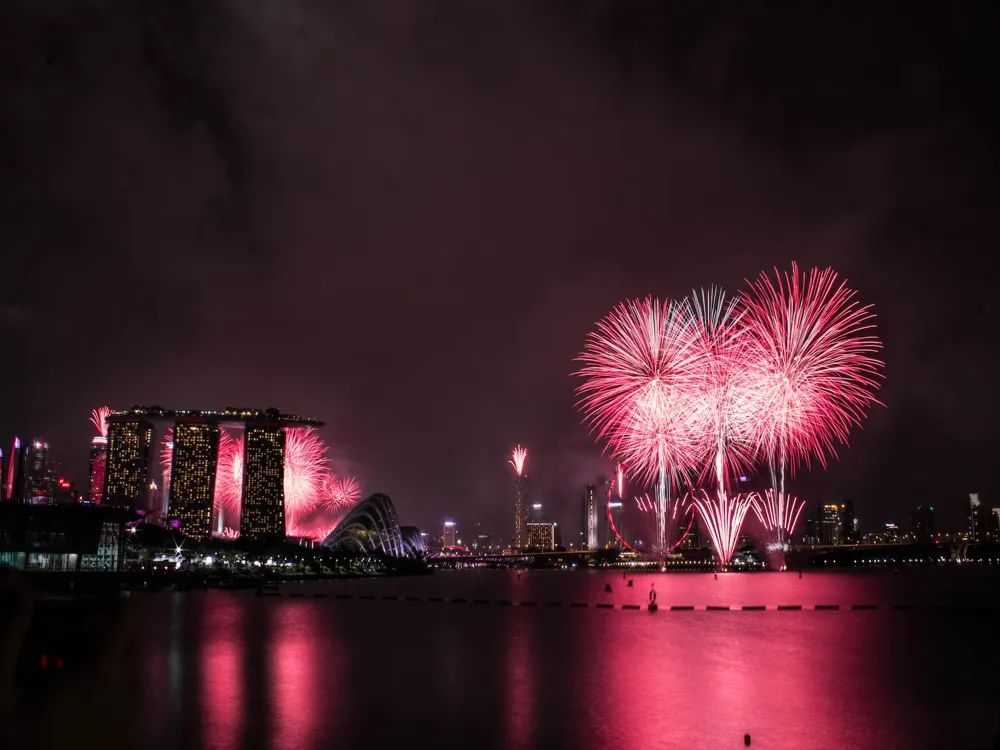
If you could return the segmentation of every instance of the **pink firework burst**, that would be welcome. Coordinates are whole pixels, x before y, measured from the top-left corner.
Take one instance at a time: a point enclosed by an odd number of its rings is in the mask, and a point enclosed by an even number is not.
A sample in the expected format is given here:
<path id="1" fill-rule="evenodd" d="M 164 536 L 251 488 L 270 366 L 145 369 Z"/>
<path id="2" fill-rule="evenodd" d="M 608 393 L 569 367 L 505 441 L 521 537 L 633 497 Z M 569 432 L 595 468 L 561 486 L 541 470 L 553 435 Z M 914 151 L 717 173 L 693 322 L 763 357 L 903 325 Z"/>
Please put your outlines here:
<path id="1" fill-rule="evenodd" d="M 113 411 L 110 407 L 105 405 L 93 410 L 90 420 L 97 431 L 100 437 L 107 438 L 108 430 L 108 424 L 107 420 Z"/>
<path id="2" fill-rule="evenodd" d="M 522 476 L 527 454 L 527 449 L 523 448 L 518 444 L 512 452 L 512 459 L 508 461 L 515 469 L 518 476 Z"/>
<path id="3" fill-rule="evenodd" d="M 226 519 L 239 518 L 242 502 L 244 458 L 244 442 L 242 434 L 236 434 L 224 429 L 220 436 L 218 452 L 214 501 L 215 509 L 224 511 Z"/>
<path id="4" fill-rule="evenodd" d="M 784 495 L 784 474 L 786 466 L 794 473 L 797 464 L 808 464 L 813 456 L 825 467 L 827 454 L 836 456 L 836 443 L 846 444 L 851 427 L 860 425 L 867 409 L 875 402 L 884 364 L 875 356 L 883 347 L 875 332 L 875 317 L 870 306 L 861 306 L 854 293 L 831 268 L 814 268 L 806 275 L 794 262 L 790 273 L 775 272 L 775 280 L 762 273 L 744 296 L 747 313 L 745 318 L 751 354 L 748 368 L 760 395 L 757 440 L 769 461 L 775 494 Z"/>
<path id="5" fill-rule="evenodd" d="M 763 495 L 752 493 L 753 497 L 752 506 L 757 517 L 766 530 L 773 533 L 779 545 L 784 546 L 792 536 L 804 506 L 804 502 L 797 498 L 776 493 L 773 489 L 767 489 Z"/>
<path id="6" fill-rule="evenodd" d="M 330 472 L 327 477 L 324 489 L 322 502 L 324 509 L 339 514 L 353 507 L 361 497 L 361 487 L 354 477 L 343 477 Z"/>
<path id="7" fill-rule="evenodd" d="M 215 538 L 227 541 L 234 541 L 238 539 L 241 533 L 236 529 L 227 526 L 220 532 L 212 535 Z"/>
<path id="8" fill-rule="evenodd" d="M 693 466 L 696 456 L 691 426 L 683 409 L 697 374 L 697 352 L 687 302 L 663 302 L 650 297 L 620 304 L 598 323 L 596 330 L 588 335 L 584 350 L 577 359 L 583 364 L 576 374 L 584 380 L 577 389 L 578 403 L 586 422 L 598 439 L 605 439 L 613 455 L 620 456 L 632 476 L 641 482 L 659 481 L 665 467 L 683 470 Z"/>
<path id="9" fill-rule="evenodd" d="M 634 530 L 644 542 L 655 539 L 658 533 L 659 523 L 657 501 L 647 493 L 634 497 L 634 507 L 629 507 L 625 515 L 625 521 L 629 529 Z M 689 535 L 694 526 L 694 512 L 687 496 L 683 496 L 672 502 L 669 508 L 669 514 L 664 520 L 668 531 L 666 553 L 671 552 L 679 547 Z M 616 536 L 632 550 L 637 551 L 619 536 L 616 529 Z"/>
<path id="10" fill-rule="evenodd" d="M 742 324 L 744 312 L 737 298 L 726 299 L 724 292 L 716 286 L 692 294 L 690 308 L 693 319 L 699 365 L 699 377 L 692 390 L 692 401 L 701 446 L 699 463 L 703 466 L 702 479 L 712 475 L 718 488 L 725 489 L 729 481 L 745 473 L 756 461 L 755 420 L 758 415 L 747 364 L 749 358 L 746 332 Z"/>
<path id="11" fill-rule="evenodd" d="M 290 428 L 286 430 L 285 449 L 284 488 L 286 514 L 294 522 L 298 516 L 307 515 L 321 500 L 329 472 L 329 460 L 326 454 L 326 445 L 315 428 Z"/>

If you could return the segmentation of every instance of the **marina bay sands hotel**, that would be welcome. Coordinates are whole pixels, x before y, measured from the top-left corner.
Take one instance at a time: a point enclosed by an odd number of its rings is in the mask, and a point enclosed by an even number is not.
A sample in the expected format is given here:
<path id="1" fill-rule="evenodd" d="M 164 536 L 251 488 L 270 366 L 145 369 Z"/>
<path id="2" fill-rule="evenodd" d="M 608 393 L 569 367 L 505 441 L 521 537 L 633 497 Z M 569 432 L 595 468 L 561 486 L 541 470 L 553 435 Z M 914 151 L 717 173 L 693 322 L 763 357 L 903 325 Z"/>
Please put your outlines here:
<path id="1" fill-rule="evenodd" d="M 323 423 L 317 420 L 279 413 L 276 409 L 253 410 L 229 407 L 221 411 L 183 411 L 152 407 L 134 406 L 128 410 L 112 413 L 108 420 L 106 471 L 101 499 L 102 504 L 148 510 L 152 476 L 151 465 L 155 428 L 173 427 L 172 450 L 169 486 L 169 510 L 164 502 L 163 513 L 179 523 L 184 534 L 196 540 L 210 537 L 221 427 L 230 426 L 243 428 L 244 450 L 242 488 L 242 507 L 239 528 L 241 538 L 283 538 L 285 534 L 284 491 L 285 429 L 289 427 L 320 427 Z"/>

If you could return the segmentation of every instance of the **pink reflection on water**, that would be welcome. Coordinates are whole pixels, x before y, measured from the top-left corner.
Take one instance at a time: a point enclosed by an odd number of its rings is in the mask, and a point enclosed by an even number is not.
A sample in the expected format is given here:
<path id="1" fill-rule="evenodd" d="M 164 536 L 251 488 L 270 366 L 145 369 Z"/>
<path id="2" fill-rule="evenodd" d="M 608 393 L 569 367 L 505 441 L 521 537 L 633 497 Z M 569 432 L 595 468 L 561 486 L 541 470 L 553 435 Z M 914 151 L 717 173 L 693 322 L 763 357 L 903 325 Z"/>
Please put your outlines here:
<path id="1" fill-rule="evenodd" d="M 321 711 L 326 719 L 339 700 L 338 696 L 327 693 L 320 695 L 319 684 L 319 670 L 324 669 L 322 641 L 326 636 L 318 626 L 318 606 L 301 603 L 283 602 L 272 610 L 270 673 L 272 677 L 271 723 L 273 727 L 273 747 L 288 750 L 318 746 L 317 737 L 320 727 Z"/>
<path id="2" fill-rule="evenodd" d="M 534 663 L 531 646 L 532 630 L 532 617 L 535 613 L 512 612 L 510 635 L 507 642 L 506 661 L 506 701 L 507 747 L 513 750 L 532 746 L 535 733 L 536 718 L 534 710 L 537 697 L 536 692 Z"/>
<path id="3" fill-rule="evenodd" d="M 206 608 L 203 630 L 201 664 L 202 698 L 202 719 L 204 746 L 208 748 L 233 747 L 243 728 L 243 715 L 245 679 L 243 673 L 244 634 L 243 623 L 244 610 L 233 600 L 217 606 Z"/>

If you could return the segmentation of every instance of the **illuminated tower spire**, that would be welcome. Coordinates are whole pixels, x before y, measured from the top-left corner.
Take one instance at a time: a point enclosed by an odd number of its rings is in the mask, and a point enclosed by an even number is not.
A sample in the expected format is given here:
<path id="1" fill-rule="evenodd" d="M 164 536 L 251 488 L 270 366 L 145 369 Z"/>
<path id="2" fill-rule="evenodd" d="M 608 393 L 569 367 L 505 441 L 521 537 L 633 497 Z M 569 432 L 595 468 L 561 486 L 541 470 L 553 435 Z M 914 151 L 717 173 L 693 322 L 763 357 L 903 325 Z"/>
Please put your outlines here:
<path id="1" fill-rule="evenodd" d="M 516 471 L 515 488 L 514 521 L 514 542 L 513 546 L 517 549 L 523 549 L 527 542 L 526 534 L 530 511 L 528 478 L 524 471 L 527 450 L 518 445 L 512 452 L 512 457 L 509 462 Z"/>

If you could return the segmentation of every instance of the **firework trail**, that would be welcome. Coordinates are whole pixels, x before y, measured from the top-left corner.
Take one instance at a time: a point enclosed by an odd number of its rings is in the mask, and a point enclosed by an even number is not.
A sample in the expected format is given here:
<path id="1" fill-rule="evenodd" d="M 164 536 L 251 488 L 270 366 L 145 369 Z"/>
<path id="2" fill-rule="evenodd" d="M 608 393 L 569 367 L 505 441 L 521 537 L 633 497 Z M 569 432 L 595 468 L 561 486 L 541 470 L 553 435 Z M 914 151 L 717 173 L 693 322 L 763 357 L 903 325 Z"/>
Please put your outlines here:
<path id="1" fill-rule="evenodd" d="M 220 435 L 217 462 L 215 492 L 213 500 L 213 509 L 217 514 L 221 512 L 225 520 L 239 519 L 242 505 L 243 474 L 244 466 L 244 440 L 242 435 L 223 430 Z"/>
<path id="2" fill-rule="evenodd" d="M 778 493 L 771 489 L 767 489 L 762 497 L 759 493 L 752 493 L 753 497 L 752 506 L 757 517 L 764 528 L 775 535 L 775 542 L 782 550 L 793 534 L 805 504 L 797 498 Z"/>
<path id="3" fill-rule="evenodd" d="M 161 442 L 160 453 L 160 462 L 162 470 L 163 484 L 163 491 L 165 496 L 168 495 L 170 486 L 172 464 L 173 444 L 173 428 L 170 427 L 166 429 Z"/>
<path id="4" fill-rule="evenodd" d="M 522 476 L 527 454 L 527 450 L 519 445 L 517 445 L 512 453 L 512 458 L 509 462 L 515 469 L 518 476 Z"/>
<path id="5" fill-rule="evenodd" d="M 713 498 L 705 489 L 690 492 L 690 501 L 698 510 L 700 518 L 706 532 L 712 541 L 714 550 L 720 565 L 726 566 L 736 552 L 743 523 L 747 513 L 753 503 L 752 495 L 737 493 L 729 496 L 724 490 L 718 490 Z"/>
<path id="6" fill-rule="evenodd" d="M 221 532 L 212 535 L 215 538 L 230 541 L 236 541 L 240 536 L 240 532 L 236 529 L 226 526 Z"/>
<path id="7" fill-rule="evenodd" d="M 749 347 L 748 370 L 756 395 L 756 440 L 767 461 L 772 481 L 773 522 L 783 524 L 793 519 L 783 509 L 793 507 L 793 499 L 786 499 L 785 482 L 786 467 L 793 475 L 797 464 L 808 465 L 813 457 L 826 467 L 827 454 L 837 457 L 835 443 L 847 444 L 850 428 L 860 425 L 870 405 L 880 403 L 876 398 L 884 365 L 876 356 L 883 346 L 875 333 L 875 316 L 870 306 L 861 306 L 855 295 L 831 268 L 814 268 L 806 275 L 793 261 L 790 273 L 781 274 L 776 268 L 774 281 L 763 272 L 743 296 Z M 773 529 L 781 542 L 794 529 L 780 524 Z"/>
<path id="8" fill-rule="evenodd" d="M 691 310 L 695 328 L 701 376 L 695 387 L 694 407 L 701 443 L 702 480 L 712 477 L 715 485 L 714 497 L 704 490 L 692 493 L 689 500 L 697 508 L 706 533 L 710 537 L 720 565 L 727 565 L 736 547 L 744 519 L 752 501 L 751 496 L 729 495 L 728 486 L 730 480 L 743 473 L 755 463 L 757 452 L 755 420 L 759 414 L 752 380 L 748 375 L 749 348 L 742 320 L 745 314 L 738 297 L 727 301 L 722 289 L 713 288 L 692 293 Z"/>
<path id="9" fill-rule="evenodd" d="M 624 470 L 620 462 L 616 468 L 617 487 L 619 499 L 622 499 L 624 494 Z"/>
<path id="10" fill-rule="evenodd" d="M 665 553 L 671 552 L 678 548 L 687 538 L 693 528 L 694 520 L 694 514 L 688 496 L 684 495 L 671 504 L 669 516 L 665 519 L 668 526 L 673 532 L 679 534 L 678 538 L 667 546 Z M 647 493 L 634 498 L 636 508 L 638 512 L 639 527 L 645 531 L 651 530 L 655 536 L 659 527 L 659 522 L 657 502 Z M 638 551 L 623 541 L 632 551 Z"/>
<path id="11" fill-rule="evenodd" d="M 102 406 L 97 409 L 93 410 L 90 420 L 97 431 L 99 437 L 107 438 L 108 432 L 108 424 L 107 420 L 113 410 L 108 406 Z"/>
<path id="12" fill-rule="evenodd" d="M 620 304 L 598 323 L 596 330 L 588 335 L 584 350 L 577 359 L 583 364 L 577 374 L 584 382 L 577 388 L 578 404 L 592 433 L 605 440 L 612 455 L 620 460 L 641 483 L 655 483 L 658 521 L 656 549 L 662 556 L 670 545 L 666 525 L 671 506 L 670 489 L 679 474 L 687 473 L 695 464 L 698 447 L 689 402 L 693 383 L 697 377 L 697 353 L 692 321 L 687 302 L 665 302 L 647 298 Z"/>

